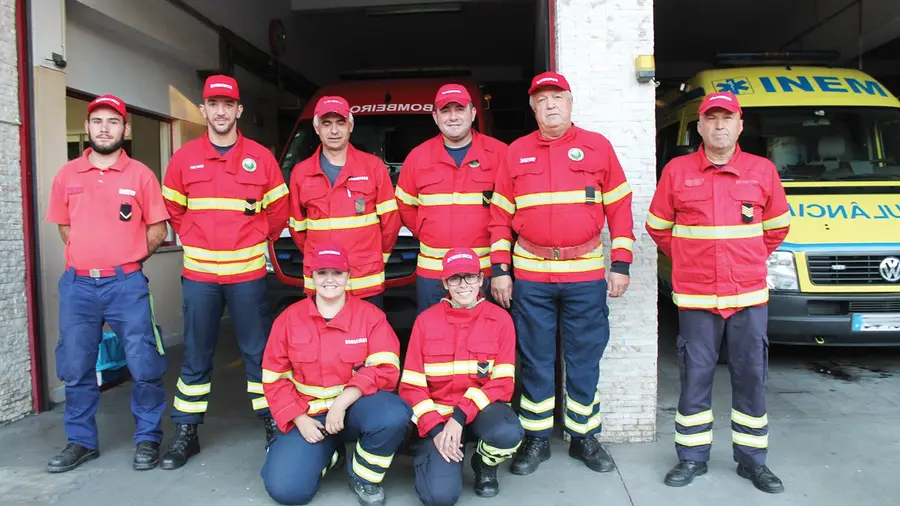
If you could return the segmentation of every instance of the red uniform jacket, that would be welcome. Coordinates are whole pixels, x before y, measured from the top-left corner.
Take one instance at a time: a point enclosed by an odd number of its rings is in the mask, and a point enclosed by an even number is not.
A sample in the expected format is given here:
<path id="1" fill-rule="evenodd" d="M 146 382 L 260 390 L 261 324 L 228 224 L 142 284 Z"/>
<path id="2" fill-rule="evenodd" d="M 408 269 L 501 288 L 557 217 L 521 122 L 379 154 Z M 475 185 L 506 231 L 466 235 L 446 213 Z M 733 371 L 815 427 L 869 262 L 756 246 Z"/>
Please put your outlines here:
<path id="1" fill-rule="evenodd" d="M 326 413 L 336 397 L 346 388 L 357 387 L 365 397 L 380 390 L 393 391 L 396 387 L 400 376 L 399 363 L 399 342 L 384 313 L 370 303 L 348 295 L 346 304 L 334 318 L 327 323 L 317 309 L 314 298 L 306 298 L 292 305 L 276 318 L 264 352 L 262 363 L 262 380 L 264 392 L 273 417 L 282 432 L 287 433 L 293 425 L 293 419 L 302 414 L 313 416 Z"/>
<path id="2" fill-rule="evenodd" d="M 673 260 L 673 300 L 679 308 L 709 310 L 726 318 L 741 308 L 764 304 L 768 301 L 766 260 L 784 240 L 789 230 L 790 214 L 783 186 L 776 168 L 768 159 L 743 152 L 738 147 L 732 159 L 722 168 L 716 168 L 707 158 L 702 147 L 695 153 L 674 158 L 665 167 L 650 206 L 645 228 L 665 255 Z"/>
<path id="3" fill-rule="evenodd" d="M 512 398 L 515 380 L 516 339 L 513 322 L 509 314 L 498 306 L 482 299 L 480 303 L 471 309 L 455 308 L 446 299 L 424 311 L 415 321 L 409 343 L 398 394 L 413 408 L 413 420 L 417 425 L 420 436 L 425 437 L 433 428 L 441 426 L 458 408 L 465 416 L 465 424 L 471 423 L 482 409 L 496 401 L 509 402 Z"/>
<path id="4" fill-rule="evenodd" d="M 612 146 L 604 136 L 573 125 L 561 138 L 549 141 L 536 131 L 510 144 L 505 163 L 500 166 L 492 201 L 491 240 L 491 263 L 498 264 L 513 264 L 516 279 L 539 282 L 572 282 L 605 280 L 605 263 L 599 237 L 606 221 L 610 229 L 612 270 L 627 273 L 632 259 L 632 248 L 634 241 L 631 189 Z M 576 257 L 565 259 L 534 255 L 517 243 L 513 249 L 513 232 L 534 245 L 552 248 L 597 245 Z"/>
<path id="5" fill-rule="evenodd" d="M 348 149 L 347 160 L 333 187 L 321 168 L 320 161 L 321 145 L 311 157 L 295 165 L 290 178 L 291 202 L 290 225 L 291 235 L 301 252 L 307 257 L 321 242 L 337 243 L 348 252 L 351 270 L 347 291 L 359 297 L 374 296 L 384 291 L 385 274 L 384 267 L 396 243 L 401 224 L 390 176 L 384 163 L 375 156 L 358 150 L 351 145 Z M 304 263 L 304 283 L 307 293 L 313 294 L 314 287 L 309 266 Z"/>
<path id="6" fill-rule="evenodd" d="M 420 241 L 420 252 L 417 264 L 417 274 L 425 278 L 440 279 L 442 268 L 442 258 L 451 247 L 470 247 L 479 255 L 485 274 L 490 273 L 490 235 L 488 228 L 490 217 L 490 206 L 497 170 L 506 154 L 507 146 L 503 142 L 473 131 L 472 145 L 459 168 L 446 151 L 441 134 L 412 149 L 402 166 L 396 192 L 402 222 Z"/>
<path id="7" fill-rule="evenodd" d="M 263 146 L 239 134 L 236 144 L 224 155 L 220 155 L 206 135 L 187 143 L 174 154 L 165 173 L 162 191 L 173 228 L 180 238 L 184 251 L 183 277 L 194 281 L 227 284 L 259 279 L 266 275 L 265 263 L 266 241 L 277 239 L 286 225 L 288 216 L 288 190 L 274 156 Z"/>

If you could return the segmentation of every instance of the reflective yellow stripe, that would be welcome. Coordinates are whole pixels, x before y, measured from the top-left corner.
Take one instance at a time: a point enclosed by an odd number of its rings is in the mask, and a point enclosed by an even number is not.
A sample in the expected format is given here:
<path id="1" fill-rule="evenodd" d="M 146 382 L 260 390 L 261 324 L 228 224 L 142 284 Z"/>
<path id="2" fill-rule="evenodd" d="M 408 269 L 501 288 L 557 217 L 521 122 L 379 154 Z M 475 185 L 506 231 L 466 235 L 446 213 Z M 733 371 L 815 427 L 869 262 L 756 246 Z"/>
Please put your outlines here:
<path id="1" fill-rule="evenodd" d="M 162 187 L 162 194 L 164 198 L 168 200 L 186 207 L 187 200 L 186 196 L 179 192 L 168 187 L 164 185 Z"/>
<path id="2" fill-rule="evenodd" d="M 478 360 L 470 360 L 468 361 L 460 361 L 440 363 L 427 363 L 423 364 L 426 376 L 445 376 L 471 374 L 478 374 Z M 489 374 L 493 368 L 494 360 L 487 360 Z"/>
<path id="3" fill-rule="evenodd" d="M 395 199 L 390 199 L 377 204 L 376 205 L 376 214 L 380 216 L 389 212 L 396 211 L 398 210 L 398 205 Z"/>
<path id="4" fill-rule="evenodd" d="M 432 258 L 443 259 L 443 258 L 449 250 L 449 248 L 440 248 L 432 247 L 420 242 L 419 246 L 419 250 L 421 254 Z M 486 247 L 477 247 L 475 248 L 471 248 L 478 256 L 488 256 L 492 248 Z"/>
<path id="5" fill-rule="evenodd" d="M 266 397 L 259 397 L 252 399 L 252 410 L 258 410 L 266 409 L 269 407 L 267 401 Z"/>
<path id="6" fill-rule="evenodd" d="M 422 387 L 427 387 L 427 381 L 426 377 L 423 373 L 412 371 L 407 369 L 403 371 L 402 376 L 400 382 L 405 383 L 411 385 Z"/>
<path id="7" fill-rule="evenodd" d="M 684 446 L 692 447 L 712 444 L 713 440 L 712 430 L 700 433 L 687 435 L 676 432 L 675 435 L 675 443 Z"/>
<path id="8" fill-rule="evenodd" d="M 372 471 L 361 464 L 357 460 L 354 456 L 352 464 L 352 469 L 355 474 L 362 479 L 372 483 L 380 483 L 383 479 L 385 473 L 377 473 Z"/>
<path id="9" fill-rule="evenodd" d="M 579 259 L 573 260 L 547 260 L 541 259 L 529 253 L 516 244 L 513 251 L 513 262 L 514 268 L 533 272 L 554 273 L 565 273 L 586 272 L 605 268 L 602 245 L 593 251 Z"/>
<path id="10" fill-rule="evenodd" d="M 262 209 L 262 202 L 258 202 L 251 204 L 245 200 L 228 198 L 187 198 L 187 208 L 191 210 L 218 210 L 244 212 L 246 210 L 251 209 L 259 213 Z"/>
<path id="11" fill-rule="evenodd" d="M 676 224 L 673 230 L 673 237 L 692 239 L 738 239 L 760 237 L 763 235 L 763 227 L 761 223 L 754 224 L 727 226 L 691 226 Z"/>
<path id="12" fill-rule="evenodd" d="M 371 453 L 362 448 L 358 441 L 355 449 L 358 456 L 359 456 L 369 464 L 373 466 L 377 466 L 386 469 L 390 467 L 392 461 L 393 455 L 387 456 L 379 456 Z"/>
<path id="13" fill-rule="evenodd" d="M 347 217 L 337 217 L 317 219 L 307 219 L 307 228 L 310 230 L 320 231 L 337 230 L 360 228 L 373 225 L 377 225 L 380 222 L 376 213 L 369 213 L 364 215 Z"/>
<path id="14" fill-rule="evenodd" d="M 732 433 L 733 442 L 736 444 L 746 446 L 757 448 L 768 448 L 768 435 L 756 436 L 749 434 L 741 433 L 733 430 Z"/>
<path id="15" fill-rule="evenodd" d="M 383 262 L 387 263 L 389 261 L 391 254 L 392 253 L 382 253 L 383 258 Z"/>
<path id="16" fill-rule="evenodd" d="M 553 417 L 551 417 L 539 420 L 534 420 L 528 419 L 520 415 L 519 418 L 523 429 L 530 431 L 538 431 L 549 430 L 553 428 L 554 422 Z"/>
<path id="17" fill-rule="evenodd" d="M 483 193 L 454 193 L 450 194 L 419 194 L 419 204 L 422 206 L 436 206 L 459 205 L 483 205 Z"/>
<path id="18" fill-rule="evenodd" d="M 594 430 L 601 426 L 602 421 L 601 414 L 598 413 L 588 419 L 586 423 L 580 423 L 575 421 L 566 414 L 564 422 L 565 422 L 565 427 L 578 434 L 586 434 L 593 430 Z"/>
<path id="19" fill-rule="evenodd" d="M 255 394 L 264 395 L 263 384 L 259 383 L 247 381 L 247 392 Z"/>
<path id="20" fill-rule="evenodd" d="M 551 411 L 555 408 L 555 397 L 552 397 L 538 403 L 531 401 L 522 394 L 520 401 L 520 408 L 535 414 L 542 414 Z"/>
<path id="21" fill-rule="evenodd" d="M 673 228 L 674 224 L 674 221 L 665 220 L 656 216 L 652 213 L 648 213 L 647 220 L 647 224 L 652 228 L 659 230 L 665 230 Z"/>
<path id="22" fill-rule="evenodd" d="M 765 427 L 768 423 L 767 414 L 764 414 L 760 417 L 756 417 L 742 413 L 742 412 L 732 409 L 731 420 L 738 424 L 749 428 L 760 429 Z"/>
<path id="23" fill-rule="evenodd" d="M 491 244 L 491 252 L 509 252 L 512 248 L 511 242 L 506 239 L 501 239 Z"/>
<path id="24" fill-rule="evenodd" d="M 187 396 L 199 396 L 208 395 L 211 390 L 211 383 L 207 383 L 194 385 L 188 385 L 179 377 L 177 384 L 178 391 Z"/>
<path id="25" fill-rule="evenodd" d="M 396 198 L 408 205 L 413 206 L 418 206 L 418 198 L 407 193 L 399 186 L 397 186 L 395 193 Z"/>
<path id="26" fill-rule="evenodd" d="M 265 193 L 263 199 L 262 203 L 262 207 L 265 208 L 280 199 L 286 196 L 289 192 L 287 186 L 283 183 L 278 186 Z"/>
<path id="27" fill-rule="evenodd" d="M 762 224 L 764 230 L 769 230 L 786 227 L 790 225 L 791 219 L 790 212 L 786 212 L 781 215 L 771 219 L 763 221 Z"/>
<path id="28" fill-rule="evenodd" d="M 511 215 L 515 214 L 516 210 L 516 206 L 505 196 L 495 191 L 493 194 L 491 203 L 505 211 Z"/>
<path id="29" fill-rule="evenodd" d="M 455 408 L 453 406 L 449 406 L 436 403 L 434 403 L 435 408 L 438 413 L 443 416 L 450 415 L 452 414 Z M 411 419 L 413 423 L 418 424 L 419 417 L 414 414 Z"/>
<path id="30" fill-rule="evenodd" d="M 199 401 L 193 402 L 185 401 L 175 396 L 173 404 L 173 407 L 178 410 L 185 413 L 204 413 L 207 411 L 208 403 L 207 401 Z"/>
<path id="31" fill-rule="evenodd" d="M 482 390 L 478 388 L 474 387 L 469 387 L 465 393 L 463 398 L 468 398 L 474 402 L 478 408 L 482 410 L 490 404 L 490 400 Z"/>
<path id="32" fill-rule="evenodd" d="M 184 255 L 197 261 L 214 262 L 231 262 L 235 261 L 248 260 L 265 254 L 267 245 L 266 241 L 253 246 L 237 250 L 227 251 L 220 251 L 210 250 L 184 245 L 183 246 Z"/>
<path id="33" fill-rule="evenodd" d="M 495 364 L 492 371 L 491 379 L 510 378 L 515 378 L 515 365 L 511 364 Z"/>
<path id="34" fill-rule="evenodd" d="M 567 395 L 566 398 L 566 408 L 571 411 L 577 414 L 584 416 L 591 416 L 593 413 L 593 409 L 594 405 L 598 402 L 599 398 L 599 392 L 595 396 L 594 402 L 591 406 L 587 406 L 579 403 Z"/>
<path id="35" fill-rule="evenodd" d="M 385 364 L 392 365 L 399 369 L 400 367 L 399 359 L 396 354 L 389 352 L 378 352 L 369 355 L 366 359 L 365 364 L 366 367 L 375 366 Z"/>
<path id="36" fill-rule="evenodd" d="M 430 411 L 436 411 L 436 407 L 432 399 L 427 399 L 418 403 L 412 408 L 414 416 L 417 418 L 421 418 L 425 414 Z"/>
<path id="37" fill-rule="evenodd" d="M 318 399 L 332 399 L 338 396 L 344 389 L 346 385 L 338 385 L 330 387 L 320 387 L 303 384 L 292 380 L 298 392 Z"/>
<path id="38" fill-rule="evenodd" d="M 519 447 L 521 445 L 521 441 L 511 448 L 498 448 L 487 444 L 480 440 L 476 448 L 479 453 L 491 455 L 491 456 L 504 457 L 508 456 L 515 452 Z"/>
<path id="39" fill-rule="evenodd" d="M 585 189 L 560 192 L 548 192 L 529 194 L 514 197 L 517 210 L 535 206 L 546 205 L 573 204 L 582 204 L 586 202 L 587 198 Z"/>
<path id="40" fill-rule="evenodd" d="M 385 275 L 383 271 L 382 272 L 368 276 L 356 278 L 351 278 L 348 280 L 347 291 L 360 290 L 377 286 L 384 283 Z M 311 290 L 315 290 L 315 286 L 314 281 L 310 278 L 304 276 L 304 288 Z"/>
<path id="41" fill-rule="evenodd" d="M 682 308 L 723 309 L 737 308 L 753 306 L 767 302 L 769 293 L 767 288 L 747 293 L 729 296 L 703 295 L 693 295 L 673 293 L 673 301 L 677 306 Z"/>
<path id="42" fill-rule="evenodd" d="M 443 271 L 443 260 L 420 255 L 417 256 L 417 266 L 427 270 L 438 271 Z M 481 269 L 488 269 L 491 265 L 489 256 L 481 256 L 479 259 Z"/>
<path id="43" fill-rule="evenodd" d="M 314 415 L 319 414 L 325 411 L 330 408 L 334 401 L 334 397 L 330 399 L 316 399 L 310 402 L 307 412 L 308 415 Z"/>
<path id="44" fill-rule="evenodd" d="M 295 219 L 294 217 L 289 217 L 289 227 L 295 231 L 299 232 L 307 230 L 307 221 L 305 218 L 300 220 Z"/>
<path id="45" fill-rule="evenodd" d="M 692 427 L 712 423 L 713 423 L 714 419 L 712 410 L 708 410 L 691 415 L 684 415 L 679 412 L 676 412 L 675 422 L 686 427 Z"/>
<path id="46" fill-rule="evenodd" d="M 627 237 L 617 237 L 612 240 L 611 249 L 619 248 L 624 249 L 628 251 L 632 251 L 633 245 L 635 240 Z"/>
<path id="47" fill-rule="evenodd" d="M 267 383 L 271 384 L 281 379 L 291 379 L 293 375 L 292 370 L 288 370 L 284 372 L 277 372 L 265 369 L 262 369 L 262 383 Z"/>
<path id="48" fill-rule="evenodd" d="M 234 275 L 246 273 L 265 268 L 265 256 L 260 256 L 252 261 L 229 263 L 225 264 L 219 263 L 200 263 L 185 255 L 184 258 L 184 267 L 189 270 L 203 273 L 221 275 Z"/>
<path id="49" fill-rule="evenodd" d="M 603 204 L 608 205 L 612 204 L 631 194 L 630 184 L 626 181 L 614 189 L 608 192 L 603 192 Z"/>

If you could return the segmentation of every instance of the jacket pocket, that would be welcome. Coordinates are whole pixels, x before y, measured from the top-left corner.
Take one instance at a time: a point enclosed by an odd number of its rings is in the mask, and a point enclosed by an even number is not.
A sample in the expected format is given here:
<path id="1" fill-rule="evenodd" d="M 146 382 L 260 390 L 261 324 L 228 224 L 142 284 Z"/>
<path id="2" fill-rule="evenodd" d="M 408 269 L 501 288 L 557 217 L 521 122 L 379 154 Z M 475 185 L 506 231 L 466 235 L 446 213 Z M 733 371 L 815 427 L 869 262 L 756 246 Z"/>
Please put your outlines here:
<path id="1" fill-rule="evenodd" d="M 762 222 L 762 214 L 764 210 L 765 197 L 761 188 L 755 184 L 735 184 L 729 189 L 729 193 L 733 202 L 733 206 L 730 212 L 740 224 L 757 223 Z"/>
<path id="2" fill-rule="evenodd" d="M 735 265 L 732 274 L 735 281 L 743 282 L 754 281 L 759 281 L 763 282 L 766 280 L 767 272 L 767 267 L 762 264 L 751 264 L 747 265 Z"/>
<path id="3" fill-rule="evenodd" d="M 455 366 L 454 362 L 455 354 L 455 343 L 451 341 L 447 341 L 443 339 L 424 340 L 422 350 L 424 366 L 427 381 L 431 386 L 439 387 L 452 381 L 455 373 Z"/>
<path id="4" fill-rule="evenodd" d="M 367 356 L 367 344 L 351 344 L 353 345 L 344 344 L 340 351 L 340 357 L 342 361 L 353 366 L 354 370 L 358 370 L 359 368 L 363 367 Z"/>
<path id="5" fill-rule="evenodd" d="M 189 190 L 190 186 L 194 184 L 208 182 L 212 180 L 213 176 L 213 167 L 208 168 L 190 169 L 182 171 L 182 178 L 185 188 Z"/>
<path id="6" fill-rule="evenodd" d="M 478 339 L 470 339 L 467 346 L 469 353 L 469 377 L 475 379 L 483 381 L 488 380 L 493 369 L 495 359 L 499 349 L 499 342 L 491 336 L 485 336 L 484 338 Z"/>
<path id="7" fill-rule="evenodd" d="M 673 272 L 673 277 L 677 278 L 679 282 L 694 283 L 699 283 L 706 284 L 715 282 L 716 278 L 715 274 L 712 269 L 680 268 L 676 268 Z"/>

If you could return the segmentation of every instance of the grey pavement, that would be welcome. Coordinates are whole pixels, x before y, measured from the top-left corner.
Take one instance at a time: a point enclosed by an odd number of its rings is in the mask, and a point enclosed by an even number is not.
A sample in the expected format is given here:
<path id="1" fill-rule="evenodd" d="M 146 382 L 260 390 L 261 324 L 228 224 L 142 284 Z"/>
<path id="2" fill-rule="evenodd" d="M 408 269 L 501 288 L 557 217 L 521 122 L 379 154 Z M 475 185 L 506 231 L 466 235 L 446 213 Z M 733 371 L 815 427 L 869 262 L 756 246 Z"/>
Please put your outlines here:
<path id="1" fill-rule="evenodd" d="M 501 495 L 491 500 L 480 499 L 471 491 L 472 475 L 467 465 L 461 505 L 593 505 L 616 506 L 744 505 L 896 506 L 900 498 L 900 350 L 846 350 L 772 347 L 769 383 L 770 467 L 785 481 L 785 494 L 766 495 L 735 474 L 730 441 L 730 388 L 726 365 L 719 366 L 714 387 L 715 430 L 710 472 L 687 487 L 673 490 L 661 482 L 666 472 L 675 462 L 673 421 L 679 386 L 674 351 L 673 310 L 662 306 L 659 369 L 658 436 L 656 442 L 606 445 L 617 464 L 617 471 L 597 475 L 567 456 L 567 443 L 555 438 L 552 458 L 530 477 L 511 476 L 505 464 L 500 474 Z M 245 392 L 242 363 L 232 335 L 225 333 L 220 341 L 207 420 L 200 432 L 202 451 L 180 470 L 135 472 L 131 469 L 133 420 L 129 411 L 130 382 L 104 392 L 97 418 L 101 433 L 101 457 L 69 473 L 51 475 L 44 472 L 46 461 L 65 445 L 61 407 L 0 428 L 0 505 L 204 505 L 275 504 L 264 491 L 259 473 L 265 458 L 263 425 L 253 417 Z M 419 505 L 412 484 L 412 457 L 398 454 L 386 480 L 385 489 L 389 505 Z M 341 473 L 330 472 L 312 504 L 322 506 L 357 504 Z M 173 392 L 180 362 L 180 346 L 170 350 L 170 368 L 166 383 L 167 393 Z M 408 322 L 393 316 L 395 325 L 402 328 Z M 166 441 L 171 437 L 171 424 L 166 420 Z"/>

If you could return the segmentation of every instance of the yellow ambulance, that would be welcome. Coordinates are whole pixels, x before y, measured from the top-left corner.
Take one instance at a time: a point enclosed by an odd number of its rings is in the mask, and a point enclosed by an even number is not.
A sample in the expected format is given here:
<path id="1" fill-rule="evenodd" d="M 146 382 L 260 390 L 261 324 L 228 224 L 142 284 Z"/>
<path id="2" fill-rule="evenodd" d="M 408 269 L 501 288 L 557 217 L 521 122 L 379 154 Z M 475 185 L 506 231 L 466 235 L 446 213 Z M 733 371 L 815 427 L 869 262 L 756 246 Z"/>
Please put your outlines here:
<path id="1" fill-rule="evenodd" d="M 698 107 L 704 95 L 713 91 L 730 91 L 737 94 L 744 112 L 744 129 L 739 141 L 742 150 L 769 158 L 779 170 L 790 205 L 791 229 L 783 245 L 768 259 L 769 315 L 769 340 L 774 343 L 851 346 L 900 346 L 900 101 L 883 85 L 863 72 L 851 69 L 804 66 L 749 66 L 702 71 L 677 90 L 665 96 L 657 103 L 657 179 L 671 158 L 696 151 L 702 140 L 697 132 Z M 659 252 L 660 294 L 671 295 L 671 261 Z"/>

